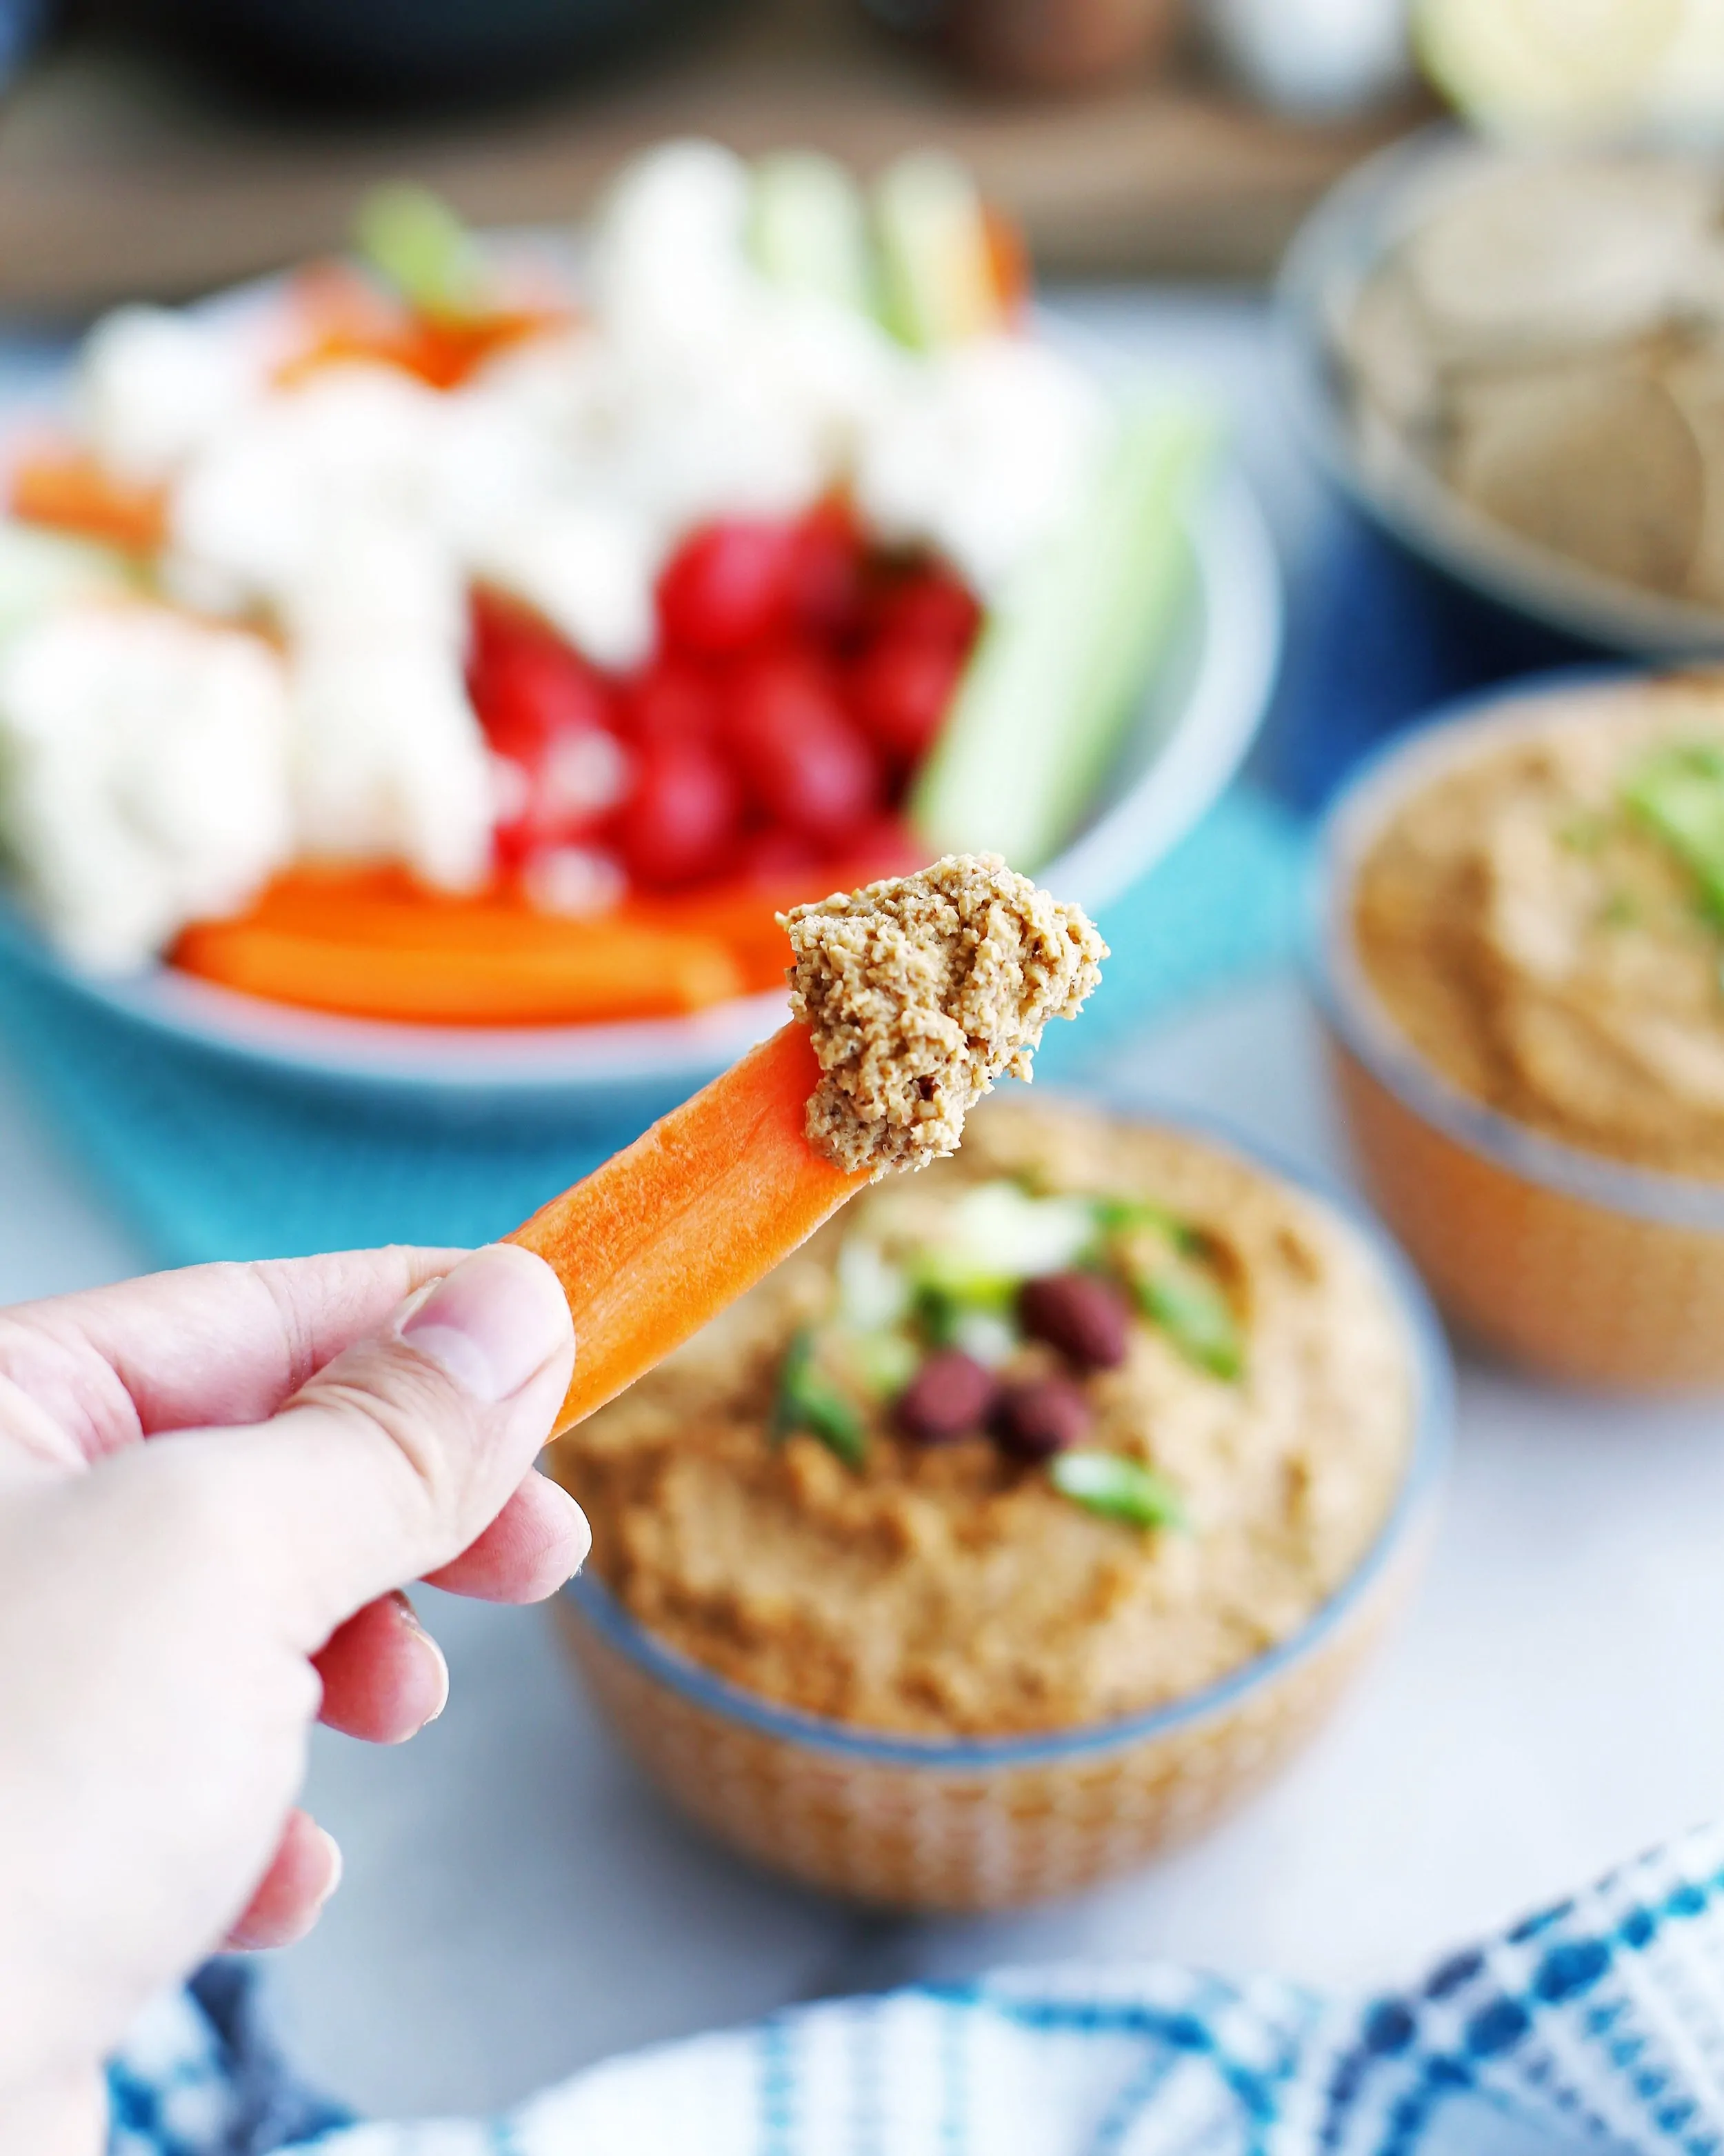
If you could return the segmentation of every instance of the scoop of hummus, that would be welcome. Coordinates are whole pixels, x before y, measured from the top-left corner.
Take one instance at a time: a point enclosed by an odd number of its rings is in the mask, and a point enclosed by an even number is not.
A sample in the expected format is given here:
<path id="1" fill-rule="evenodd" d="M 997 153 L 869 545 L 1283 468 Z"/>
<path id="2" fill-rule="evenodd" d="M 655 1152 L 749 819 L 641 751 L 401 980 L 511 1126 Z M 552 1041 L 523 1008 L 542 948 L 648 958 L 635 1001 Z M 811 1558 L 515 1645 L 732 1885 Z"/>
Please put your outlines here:
<path id="1" fill-rule="evenodd" d="M 1360 957 L 1380 1001 L 1419 1051 L 1465 1091 L 1521 1122 L 1594 1152 L 1669 1172 L 1724 1181 L 1724 916 L 1708 892 L 1703 859 L 1680 841 L 1683 803 L 1660 800 L 1674 778 L 1691 813 L 1711 791 L 1724 843 L 1724 675 L 1696 675 L 1570 693 L 1545 701 L 1528 725 L 1473 749 L 1399 803 L 1364 858 L 1354 888 L 1354 930 Z"/>
<path id="2" fill-rule="evenodd" d="M 793 1014 L 808 1024 L 823 1077 L 808 1107 L 808 1137 L 818 1152 L 848 1171 L 922 1167 L 957 1148 L 966 1114 L 1003 1074 L 1030 1077 L 1030 1058 L 1049 1018 L 1073 1018 L 1098 981 L 1106 946 L 1080 907 L 1059 902 L 994 855 L 951 855 L 922 871 L 798 907 L 782 916 L 795 958 L 789 973 Z"/>

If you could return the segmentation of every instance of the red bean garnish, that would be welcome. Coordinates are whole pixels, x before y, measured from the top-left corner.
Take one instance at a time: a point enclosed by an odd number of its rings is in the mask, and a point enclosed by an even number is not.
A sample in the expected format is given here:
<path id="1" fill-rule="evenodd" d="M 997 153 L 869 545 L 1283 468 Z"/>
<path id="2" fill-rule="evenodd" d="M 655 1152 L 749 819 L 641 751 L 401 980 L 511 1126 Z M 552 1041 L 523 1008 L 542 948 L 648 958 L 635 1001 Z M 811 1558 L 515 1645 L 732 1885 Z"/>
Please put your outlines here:
<path id="1" fill-rule="evenodd" d="M 947 1442 L 985 1428 L 998 1389 L 993 1374 L 972 1357 L 952 1348 L 931 1353 L 898 1399 L 895 1410 L 898 1424 L 906 1435 L 926 1445 Z"/>
<path id="2" fill-rule="evenodd" d="M 1003 1450 L 1015 1458 L 1039 1462 L 1084 1440 L 1094 1421 L 1090 1404 L 1079 1387 L 1068 1379 L 1054 1377 L 1010 1387 L 1001 1392 L 990 1421 L 991 1430 Z"/>
<path id="3" fill-rule="evenodd" d="M 1127 1352 L 1130 1318 L 1125 1299 L 1107 1281 L 1085 1272 L 1068 1271 L 1032 1279 L 1024 1285 L 1018 1297 L 1018 1317 L 1025 1334 L 1047 1342 L 1082 1369 L 1113 1368 L 1124 1361 Z"/>

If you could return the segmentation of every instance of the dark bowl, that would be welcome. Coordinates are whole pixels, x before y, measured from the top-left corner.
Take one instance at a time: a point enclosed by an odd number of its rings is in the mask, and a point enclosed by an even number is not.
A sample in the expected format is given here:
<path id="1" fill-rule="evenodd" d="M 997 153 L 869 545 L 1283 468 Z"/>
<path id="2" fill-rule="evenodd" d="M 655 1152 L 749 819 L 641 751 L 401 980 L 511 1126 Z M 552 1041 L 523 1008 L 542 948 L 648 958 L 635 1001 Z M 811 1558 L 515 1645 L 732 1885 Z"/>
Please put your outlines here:
<path id="1" fill-rule="evenodd" d="M 203 59 L 238 67 L 259 86 L 372 105 L 463 105 L 551 86 L 558 77 L 603 61 L 677 23 L 713 11 L 715 0 L 150 0 L 147 21 Z"/>

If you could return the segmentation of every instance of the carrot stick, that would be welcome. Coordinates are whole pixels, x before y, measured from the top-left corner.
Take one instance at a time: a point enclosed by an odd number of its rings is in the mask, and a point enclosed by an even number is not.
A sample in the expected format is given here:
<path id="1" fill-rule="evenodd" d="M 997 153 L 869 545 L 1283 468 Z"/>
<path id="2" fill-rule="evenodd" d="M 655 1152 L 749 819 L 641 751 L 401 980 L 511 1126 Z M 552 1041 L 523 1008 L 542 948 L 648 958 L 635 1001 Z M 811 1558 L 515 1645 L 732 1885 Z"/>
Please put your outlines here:
<path id="1" fill-rule="evenodd" d="M 806 1027 L 793 1021 L 648 1130 L 641 1138 L 541 1210 L 508 1239 L 545 1257 L 559 1276 L 573 1314 L 577 1345 L 574 1377 L 556 1425 L 559 1433 L 611 1399 L 780 1262 L 870 1179 L 867 1172 L 847 1173 L 815 1153 L 804 1134 L 807 1106 L 822 1075 Z"/>
<path id="2" fill-rule="evenodd" d="M 638 895 L 626 901 L 620 917 L 683 932 L 707 934 L 725 942 L 733 952 L 750 992 L 761 993 L 782 986 L 792 957 L 788 934 L 777 925 L 776 915 L 799 904 L 885 876 L 906 874 L 927 863 L 928 850 L 906 836 L 901 842 L 889 839 L 815 869 L 767 879 L 731 879 L 675 893 Z"/>
<path id="3" fill-rule="evenodd" d="M 269 1000 L 342 1014 L 410 1023 L 479 1026 L 595 1023 L 685 1014 L 742 993 L 742 976 L 727 949 L 716 940 L 608 922 L 544 921 L 538 934 L 499 936 L 481 921 L 466 921 L 454 932 L 440 934 L 435 916 L 416 933 L 366 940 L 355 928 L 278 926 L 250 919 L 198 924 L 184 932 L 172 952 L 172 963 L 188 973 Z"/>
<path id="4" fill-rule="evenodd" d="M 469 319 L 444 321 L 418 315 L 338 267 L 330 266 L 303 274 L 288 295 L 291 318 L 296 333 L 292 350 L 276 368 L 275 379 L 281 387 L 295 386 L 324 368 L 344 362 L 367 362 L 399 367 L 441 390 L 456 387 L 489 357 L 509 346 L 567 326 L 575 317 L 567 304 L 547 297 L 498 305 Z"/>
<path id="5" fill-rule="evenodd" d="M 110 475 L 87 454 L 72 446 L 44 446 L 26 451 L 11 470 L 8 493 L 12 513 L 21 520 L 63 529 L 131 551 L 147 552 L 157 547 L 166 536 L 164 495 L 159 488 L 129 485 Z"/>

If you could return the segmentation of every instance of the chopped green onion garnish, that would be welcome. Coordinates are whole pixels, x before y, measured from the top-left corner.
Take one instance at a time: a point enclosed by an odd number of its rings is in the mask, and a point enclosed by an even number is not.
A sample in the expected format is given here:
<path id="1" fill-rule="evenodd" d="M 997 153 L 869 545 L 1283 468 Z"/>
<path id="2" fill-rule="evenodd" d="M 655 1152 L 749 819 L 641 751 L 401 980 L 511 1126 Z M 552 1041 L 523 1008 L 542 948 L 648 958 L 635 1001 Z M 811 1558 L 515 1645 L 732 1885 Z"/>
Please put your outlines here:
<path id="1" fill-rule="evenodd" d="M 1609 828 L 1607 819 L 1595 812 L 1583 809 L 1572 816 L 1559 827 L 1557 834 L 1560 843 L 1569 850 L 1582 855 L 1595 853 L 1603 844 Z"/>
<path id="2" fill-rule="evenodd" d="M 418 312 L 434 318 L 460 321 L 480 311 L 484 302 L 484 275 L 480 250 L 471 232 L 448 205 L 429 190 L 413 183 L 398 182 L 376 188 L 362 201 L 356 223 L 355 239 L 361 255 Z"/>
<path id="3" fill-rule="evenodd" d="M 1661 748 L 1644 758 L 1629 776 L 1622 793 L 1625 804 L 1654 836 L 1660 839 L 1696 878 L 1705 909 L 1715 927 L 1724 927 L 1724 748 L 1706 742 Z"/>
<path id="4" fill-rule="evenodd" d="M 876 1399 L 891 1399 L 902 1391 L 914 1376 L 921 1358 L 916 1344 L 904 1334 L 893 1329 L 856 1332 L 844 1340 L 844 1352 L 859 1383 Z"/>
<path id="5" fill-rule="evenodd" d="M 1092 1211 L 1099 1229 L 1107 1235 L 1126 1235 L 1135 1232 L 1156 1234 L 1181 1250 L 1194 1250 L 1201 1244 L 1201 1233 L 1168 1209 L 1148 1199 L 1111 1196 L 1091 1200 Z"/>
<path id="6" fill-rule="evenodd" d="M 1598 918 L 1600 925 L 1605 927 L 1618 928 L 1633 926 L 1640 919 L 1641 911 L 1639 902 L 1630 893 L 1618 890 L 1609 896 L 1599 910 Z"/>
<path id="7" fill-rule="evenodd" d="M 1162 1329 L 1186 1358 L 1219 1378 L 1233 1380 L 1242 1375 L 1244 1353 L 1239 1327 L 1229 1303 L 1219 1286 L 1189 1269 L 1171 1267 L 1139 1278 L 1135 1283 L 1138 1301 L 1147 1316 Z"/>
<path id="8" fill-rule="evenodd" d="M 1186 1526 L 1188 1518 L 1179 1491 L 1164 1477 L 1135 1460 L 1103 1450 L 1079 1449 L 1059 1453 L 1049 1465 L 1049 1481 L 1062 1494 L 1098 1514 L 1143 1528 Z"/>
<path id="9" fill-rule="evenodd" d="M 853 1405 L 818 1374 L 813 1368 L 813 1339 L 806 1329 L 793 1338 L 782 1366 L 772 1421 L 772 1437 L 778 1441 L 794 1430 L 803 1430 L 815 1436 L 851 1469 L 859 1469 L 865 1462 L 866 1444 L 860 1418 Z"/>

